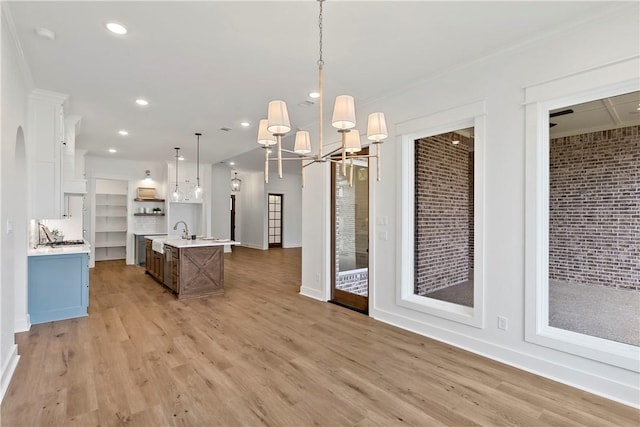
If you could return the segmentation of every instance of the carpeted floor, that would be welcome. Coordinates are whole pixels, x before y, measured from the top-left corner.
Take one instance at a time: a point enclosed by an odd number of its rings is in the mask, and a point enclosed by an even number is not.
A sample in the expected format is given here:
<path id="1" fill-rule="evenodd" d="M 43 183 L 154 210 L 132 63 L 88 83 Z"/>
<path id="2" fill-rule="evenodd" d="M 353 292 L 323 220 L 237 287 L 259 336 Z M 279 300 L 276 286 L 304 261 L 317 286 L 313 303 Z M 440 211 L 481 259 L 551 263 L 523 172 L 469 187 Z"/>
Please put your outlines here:
<path id="1" fill-rule="evenodd" d="M 640 293 L 636 292 L 619 290 L 609 288 L 570 284 L 557 281 L 550 281 L 550 287 L 549 325 L 554 327 L 636 346 L 640 346 Z M 427 294 L 428 297 L 467 306 L 473 308 L 473 281 L 471 280 Z"/>

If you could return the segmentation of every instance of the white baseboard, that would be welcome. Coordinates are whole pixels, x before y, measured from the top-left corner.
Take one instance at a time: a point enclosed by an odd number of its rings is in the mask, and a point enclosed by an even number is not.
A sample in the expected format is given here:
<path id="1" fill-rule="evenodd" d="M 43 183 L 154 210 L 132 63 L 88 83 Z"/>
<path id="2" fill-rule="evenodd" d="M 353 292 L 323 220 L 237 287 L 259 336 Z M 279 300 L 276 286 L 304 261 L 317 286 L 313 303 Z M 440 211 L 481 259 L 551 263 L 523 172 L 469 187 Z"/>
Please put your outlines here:
<path id="1" fill-rule="evenodd" d="M 256 245 L 249 243 L 243 243 L 239 246 L 247 247 L 253 249 L 262 250 L 266 250 L 269 249 L 258 245 Z"/>
<path id="2" fill-rule="evenodd" d="M 16 344 L 14 344 L 10 355 L 7 361 L 2 367 L 1 377 L 0 384 L 0 403 L 4 397 L 4 396 L 9 385 L 11 379 L 16 368 L 20 357 L 17 352 L 18 348 Z"/>
<path id="3" fill-rule="evenodd" d="M 14 330 L 15 328 L 15 333 L 25 332 L 29 331 L 31 326 L 29 314 L 26 314 L 26 317 L 22 319 L 16 319 L 15 321 Z"/>
<path id="4" fill-rule="evenodd" d="M 383 310 L 375 308 L 369 315 L 377 320 L 445 343 L 523 370 L 585 391 L 636 408 L 640 408 L 640 397 L 637 387 L 625 384 L 572 367 L 554 362 L 481 340 L 432 325 L 426 325 L 413 319 Z"/>
<path id="5" fill-rule="evenodd" d="M 304 296 L 321 301 L 327 301 L 324 297 L 321 292 L 315 289 L 307 288 L 301 285 L 300 290 L 300 295 Z"/>

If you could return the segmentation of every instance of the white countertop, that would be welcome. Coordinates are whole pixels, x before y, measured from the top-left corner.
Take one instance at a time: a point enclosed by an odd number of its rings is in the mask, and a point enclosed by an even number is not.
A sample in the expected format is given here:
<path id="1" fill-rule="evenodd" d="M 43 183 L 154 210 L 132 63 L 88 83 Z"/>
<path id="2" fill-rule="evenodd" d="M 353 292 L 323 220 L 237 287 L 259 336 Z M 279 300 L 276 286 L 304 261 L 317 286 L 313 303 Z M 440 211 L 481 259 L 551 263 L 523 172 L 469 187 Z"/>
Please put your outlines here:
<path id="1" fill-rule="evenodd" d="M 232 241 L 228 239 L 215 239 L 203 238 L 192 240 L 183 239 L 177 238 L 164 239 L 164 244 L 179 248 L 194 247 L 218 246 L 229 245 L 236 245 L 240 243 L 236 241 Z"/>
<path id="2" fill-rule="evenodd" d="M 166 244 L 177 248 L 198 247 L 206 247 L 230 245 L 237 245 L 241 243 L 227 239 L 220 239 L 208 237 L 200 237 L 194 240 L 178 238 L 174 236 L 170 237 L 161 237 L 145 236 L 147 239 L 152 240 L 152 246 L 153 250 L 159 253 L 164 253 L 164 245 Z"/>
<path id="3" fill-rule="evenodd" d="M 28 252 L 28 256 L 60 255 L 69 254 L 90 253 L 91 247 L 88 243 L 83 245 L 56 246 L 53 247 L 49 246 L 39 246 L 36 248 L 29 248 Z"/>

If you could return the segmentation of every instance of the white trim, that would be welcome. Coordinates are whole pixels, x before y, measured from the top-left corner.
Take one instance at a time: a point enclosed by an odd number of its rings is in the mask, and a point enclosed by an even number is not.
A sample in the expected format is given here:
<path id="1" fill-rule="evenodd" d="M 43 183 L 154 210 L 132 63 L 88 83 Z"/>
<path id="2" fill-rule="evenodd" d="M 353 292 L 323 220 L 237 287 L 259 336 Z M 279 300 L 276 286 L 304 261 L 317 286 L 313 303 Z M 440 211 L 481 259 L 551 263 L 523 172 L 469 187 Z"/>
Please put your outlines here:
<path id="1" fill-rule="evenodd" d="M 263 250 L 268 250 L 268 248 L 263 247 L 259 245 L 248 243 L 243 243 L 239 246 L 250 248 L 252 249 Z"/>
<path id="2" fill-rule="evenodd" d="M 400 328 L 453 346 L 523 370 L 597 395 L 632 407 L 639 408 L 640 404 L 637 387 L 621 383 L 606 377 L 595 375 L 569 365 L 562 365 L 536 356 L 531 352 L 516 351 L 511 348 L 494 344 L 485 340 L 479 339 L 431 324 L 427 325 L 411 318 L 399 315 L 390 311 L 376 309 L 370 316 L 377 320 Z"/>
<path id="3" fill-rule="evenodd" d="M 311 298 L 320 301 L 325 302 L 329 299 L 327 299 L 323 296 L 323 292 L 317 289 L 309 288 L 301 285 L 299 294 L 303 296 Z"/>
<path id="4" fill-rule="evenodd" d="M 30 320 L 30 316 L 27 312 L 25 317 L 21 319 L 16 319 L 14 326 L 14 332 L 16 333 L 25 332 L 29 331 L 31 326 Z"/>
<path id="5" fill-rule="evenodd" d="M 18 354 L 18 348 L 16 344 L 13 344 L 8 358 L 7 358 L 6 362 L 2 367 L 0 385 L 0 402 L 1 402 L 6 392 L 12 377 L 14 373 L 20 358 Z"/>
<path id="6" fill-rule="evenodd" d="M 453 108 L 396 125 L 400 149 L 400 159 L 397 212 L 398 221 L 396 238 L 398 250 L 396 259 L 397 271 L 396 305 L 479 328 L 484 328 L 484 250 L 485 246 L 484 225 L 485 127 L 485 101 L 478 101 L 473 103 Z M 474 296 L 474 308 L 467 307 L 422 296 L 415 295 L 414 284 L 414 140 L 468 127 L 474 127 Z"/>
<path id="7" fill-rule="evenodd" d="M 631 59 L 620 61 L 525 89 L 526 107 L 526 164 L 525 221 L 525 335 L 526 341 L 640 373 L 640 347 L 559 329 L 549 326 L 548 234 L 549 214 L 549 135 L 548 116 L 549 110 L 640 90 L 640 80 L 638 76 L 639 62 L 637 56 Z"/>
<path id="8" fill-rule="evenodd" d="M 25 85 L 27 89 L 27 92 L 34 88 L 35 86 L 31 71 L 26 60 L 15 25 L 13 18 L 8 2 L 2 1 L 0 4 L 2 11 L 1 15 L 4 19 L 12 43 L 17 55 L 18 66 L 24 80 Z"/>

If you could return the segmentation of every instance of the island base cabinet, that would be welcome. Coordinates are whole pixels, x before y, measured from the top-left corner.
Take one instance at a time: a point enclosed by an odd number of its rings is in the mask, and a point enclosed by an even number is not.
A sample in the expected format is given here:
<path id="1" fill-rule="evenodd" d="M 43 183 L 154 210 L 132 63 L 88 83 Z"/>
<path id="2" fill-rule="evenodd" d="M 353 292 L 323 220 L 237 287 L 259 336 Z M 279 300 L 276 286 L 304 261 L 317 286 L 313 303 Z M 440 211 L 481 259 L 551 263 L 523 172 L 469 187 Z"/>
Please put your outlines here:
<path id="1" fill-rule="evenodd" d="M 191 298 L 205 295 L 220 294 L 224 293 L 224 255 L 223 246 L 216 246 L 214 247 L 172 248 L 174 256 L 173 275 L 177 283 L 177 293 L 178 299 Z"/>
<path id="2" fill-rule="evenodd" d="M 28 308 L 31 324 L 35 324 L 78 317 L 87 316 L 87 312 L 89 292 L 88 253 L 75 254 L 32 256 L 28 257 Z"/>

